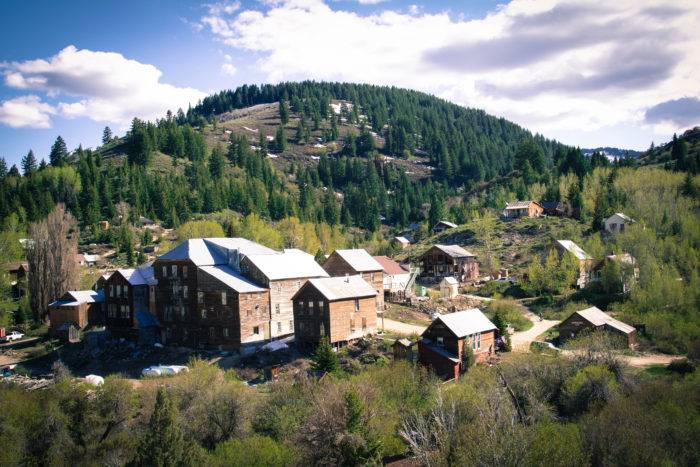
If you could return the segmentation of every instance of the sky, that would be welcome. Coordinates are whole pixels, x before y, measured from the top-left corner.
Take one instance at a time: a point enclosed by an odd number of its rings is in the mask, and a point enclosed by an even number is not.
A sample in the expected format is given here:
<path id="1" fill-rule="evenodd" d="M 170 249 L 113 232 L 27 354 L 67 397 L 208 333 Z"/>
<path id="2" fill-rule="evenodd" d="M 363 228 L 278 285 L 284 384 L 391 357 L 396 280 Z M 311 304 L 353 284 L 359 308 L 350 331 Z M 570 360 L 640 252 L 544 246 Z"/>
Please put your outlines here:
<path id="1" fill-rule="evenodd" d="M 672 134 L 700 124 L 700 2 L 694 0 L 667 2 L 640 0 L 595 1 L 579 0 L 446 1 L 356 0 L 257 0 L 208 3 L 180 0 L 60 1 L 3 0 L 0 4 L 0 157 L 17 164 L 30 148 L 40 158 L 47 158 L 52 142 L 61 134 L 70 148 L 99 146 L 103 128 L 108 125 L 116 134 L 123 135 L 133 117 L 154 120 L 169 110 L 185 109 L 210 93 L 245 84 L 311 79 L 391 85 L 419 90 L 514 121 L 534 132 L 580 147 L 613 146 L 630 149 L 645 149 L 653 142 L 668 142 Z"/>

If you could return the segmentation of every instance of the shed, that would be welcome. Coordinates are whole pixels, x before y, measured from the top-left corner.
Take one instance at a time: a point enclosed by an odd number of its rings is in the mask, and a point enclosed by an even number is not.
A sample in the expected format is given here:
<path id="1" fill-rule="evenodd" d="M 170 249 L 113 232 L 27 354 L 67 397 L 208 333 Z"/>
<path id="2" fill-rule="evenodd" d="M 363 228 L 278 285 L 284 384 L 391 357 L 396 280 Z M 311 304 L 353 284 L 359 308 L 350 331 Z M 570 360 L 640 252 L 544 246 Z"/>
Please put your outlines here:
<path id="1" fill-rule="evenodd" d="M 415 357 L 414 354 L 414 346 L 415 344 L 408 339 L 402 338 L 395 341 L 392 346 L 394 359 L 398 360 L 404 359 L 412 362 Z"/>
<path id="2" fill-rule="evenodd" d="M 507 203 L 503 211 L 503 217 L 508 218 L 533 217 L 538 217 L 543 214 L 544 210 L 541 204 L 536 201 L 529 200 L 527 201 L 518 201 Z"/>
<path id="3" fill-rule="evenodd" d="M 604 228 L 606 232 L 614 234 L 619 233 L 624 231 L 626 225 L 637 222 L 636 221 L 623 213 L 616 213 L 609 217 L 604 220 Z"/>
<path id="4" fill-rule="evenodd" d="M 624 336 L 627 342 L 628 347 L 634 348 L 636 344 L 636 329 L 632 326 L 615 319 L 596 307 L 591 307 L 586 309 L 577 311 L 572 314 L 558 325 L 560 342 L 576 337 L 585 331 L 602 330 Z"/>
<path id="5" fill-rule="evenodd" d="M 456 278 L 449 276 L 451 277 L 444 277 L 440 283 L 440 293 L 442 298 L 451 299 L 455 298 L 458 294 L 458 289 L 459 283 Z"/>
<path id="6" fill-rule="evenodd" d="M 457 225 L 451 222 L 444 220 L 440 220 L 433 226 L 432 230 L 434 234 L 440 233 L 446 230 L 452 229 L 457 227 Z"/>

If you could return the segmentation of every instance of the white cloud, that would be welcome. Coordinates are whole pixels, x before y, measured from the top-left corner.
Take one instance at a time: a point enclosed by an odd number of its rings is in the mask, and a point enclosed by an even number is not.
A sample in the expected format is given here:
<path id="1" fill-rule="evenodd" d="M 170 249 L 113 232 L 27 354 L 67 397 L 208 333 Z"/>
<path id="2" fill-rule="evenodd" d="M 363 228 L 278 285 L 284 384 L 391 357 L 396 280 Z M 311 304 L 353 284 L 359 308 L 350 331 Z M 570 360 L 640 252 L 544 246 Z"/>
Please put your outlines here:
<path id="1" fill-rule="evenodd" d="M 168 109 L 186 108 L 190 103 L 194 104 L 206 94 L 196 89 L 178 87 L 159 81 L 163 73 L 152 65 L 128 59 L 119 53 L 94 51 L 68 46 L 47 60 L 41 59 L 10 63 L 5 74 L 5 82 L 9 87 L 46 91 L 49 96 L 78 97 L 78 101 L 58 103 L 62 115 L 69 118 L 86 117 L 96 121 L 116 123 L 124 126 L 134 117 L 152 119 L 163 116 Z"/>
<path id="2" fill-rule="evenodd" d="M 223 63 L 221 67 L 221 72 L 226 75 L 230 76 L 234 76 L 237 72 L 236 68 L 233 64 L 229 63 Z"/>
<path id="3" fill-rule="evenodd" d="M 387 1 L 385 0 L 356 0 L 357 2 L 358 3 L 364 5 L 375 5 Z"/>
<path id="4" fill-rule="evenodd" d="M 3 101 L 0 104 L 0 122 L 13 128 L 20 128 L 24 127 L 33 128 L 51 128 L 50 115 L 55 114 L 56 110 L 50 105 L 41 101 L 39 97 L 35 95 L 26 95 Z"/>
<path id="5" fill-rule="evenodd" d="M 402 86 L 433 93 L 464 105 L 486 109 L 544 134 L 574 129 L 589 133 L 623 124 L 648 125 L 643 118 L 645 109 L 660 102 L 686 95 L 700 96 L 700 84 L 695 73 L 700 69 L 700 54 L 692 52 L 700 47 L 700 8 L 693 0 L 679 0 L 670 7 L 658 7 L 656 0 L 621 0 L 617 2 L 554 0 L 514 0 L 481 19 L 467 20 L 444 13 L 428 13 L 412 8 L 406 12 L 386 11 L 366 15 L 340 9 L 321 0 L 277 0 L 260 9 L 241 9 L 232 14 L 217 14 L 207 27 L 217 39 L 236 49 L 261 54 L 257 66 L 270 82 L 302 79 L 335 80 Z"/>

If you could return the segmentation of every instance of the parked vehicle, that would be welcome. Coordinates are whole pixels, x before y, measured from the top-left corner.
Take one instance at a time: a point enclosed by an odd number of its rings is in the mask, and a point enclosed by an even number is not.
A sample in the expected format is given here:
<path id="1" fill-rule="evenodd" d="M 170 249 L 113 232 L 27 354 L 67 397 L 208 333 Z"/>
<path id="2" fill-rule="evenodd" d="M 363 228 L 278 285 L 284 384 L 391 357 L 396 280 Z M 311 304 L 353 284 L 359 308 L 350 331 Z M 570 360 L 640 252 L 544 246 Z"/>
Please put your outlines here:
<path id="1" fill-rule="evenodd" d="M 17 331 L 12 331 L 12 332 L 6 335 L 4 339 L 5 342 L 10 342 L 18 340 L 24 338 L 24 334 Z"/>
<path id="2" fill-rule="evenodd" d="M 181 365 L 157 365 L 148 367 L 142 370 L 142 375 L 145 376 L 155 377 L 159 376 L 174 375 L 179 373 L 188 371 L 188 367 Z"/>

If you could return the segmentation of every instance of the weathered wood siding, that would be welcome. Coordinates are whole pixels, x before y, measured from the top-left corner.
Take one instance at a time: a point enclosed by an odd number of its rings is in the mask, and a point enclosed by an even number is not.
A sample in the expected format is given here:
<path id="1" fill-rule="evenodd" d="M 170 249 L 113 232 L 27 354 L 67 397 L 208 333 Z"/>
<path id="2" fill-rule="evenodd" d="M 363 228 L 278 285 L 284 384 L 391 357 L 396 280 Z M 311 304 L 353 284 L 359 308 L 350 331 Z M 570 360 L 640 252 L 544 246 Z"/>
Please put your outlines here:
<path id="1" fill-rule="evenodd" d="M 445 277 L 453 277 L 460 282 L 464 282 L 478 279 L 479 275 L 479 265 L 475 257 L 467 257 L 455 258 L 447 254 L 435 246 L 426 251 L 420 258 L 421 264 L 421 272 L 420 276 L 427 279 L 431 279 L 436 281 Z"/>
<path id="2" fill-rule="evenodd" d="M 333 277 L 341 277 L 347 275 L 355 275 L 360 274 L 364 280 L 374 288 L 377 292 L 376 306 L 378 311 L 384 310 L 384 299 L 383 295 L 384 283 L 384 274 L 381 268 L 375 271 L 363 272 L 357 271 L 353 268 L 337 253 L 333 252 L 326 260 L 322 266 L 327 273 Z"/>
<path id="3" fill-rule="evenodd" d="M 199 338 L 198 334 L 199 326 L 196 318 L 197 282 L 197 270 L 195 265 L 189 260 L 170 261 L 166 260 L 156 260 L 153 264 L 155 277 L 158 281 L 155 304 L 156 314 L 163 328 L 162 342 L 179 344 L 189 346 L 198 346 Z"/>

